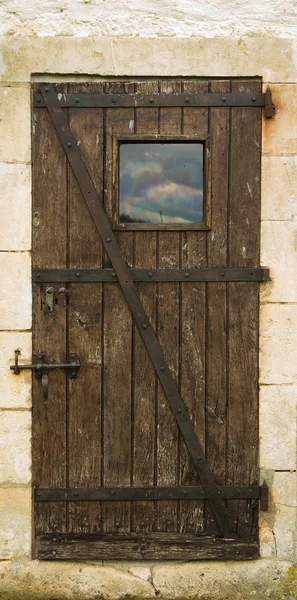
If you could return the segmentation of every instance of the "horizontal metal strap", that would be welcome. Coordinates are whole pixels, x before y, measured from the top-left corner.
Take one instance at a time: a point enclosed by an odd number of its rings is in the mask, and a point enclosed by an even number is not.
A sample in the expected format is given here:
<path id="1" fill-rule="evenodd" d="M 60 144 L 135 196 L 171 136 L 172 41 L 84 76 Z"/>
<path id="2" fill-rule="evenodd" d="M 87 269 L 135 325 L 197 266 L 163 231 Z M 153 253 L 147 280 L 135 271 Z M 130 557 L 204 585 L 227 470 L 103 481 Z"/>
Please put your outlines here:
<path id="1" fill-rule="evenodd" d="M 84 501 L 103 501 L 156 500 L 199 500 L 208 499 L 202 486 L 179 486 L 177 487 L 139 487 L 85 488 L 35 488 L 34 493 L 34 498 L 36 502 Z M 227 499 L 261 499 L 263 487 L 266 493 L 266 486 L 252 486 L 218 486 L 220 497 Z"/>
<path id="2" fill-rule="evenodd" d="M 73 107 L 78 108 L 131 107 L 150 107 L 154 106 L 161 107 L 185 106 L 200 107 L 264 107 L 267 103 L 267 96 L 263 93 L 217 93 L 195 94 L 156 94 L 146 95 L 137 93 L 133 94 L 87 93 L 70 94 L 58 93 L 57 98 L 61 107 L 69 108 Z M 34 93 L 34 108 L 45 108 L 46 106 L 44 99 L 40 93 Z"/>
<path id="3" fill-rule="evenodd" d="M 269 269 L 265 267 L 250 268 L 250 267 L 233 268 L 209 267 L 208 268 L 186 269 L 130 269 L 129 271 L 134 282 L 149 282 L 153 281 L 162 282 L 181 282 L 185 281 L 196 282 L 242 281 L 265 281 L 269 280 Z M 117 282 L 118 280 L 115 272 L 111 269 L 33 269 L 33 283 L 50 283 L 59 282 L 63 283 L 84 282 Z"/>

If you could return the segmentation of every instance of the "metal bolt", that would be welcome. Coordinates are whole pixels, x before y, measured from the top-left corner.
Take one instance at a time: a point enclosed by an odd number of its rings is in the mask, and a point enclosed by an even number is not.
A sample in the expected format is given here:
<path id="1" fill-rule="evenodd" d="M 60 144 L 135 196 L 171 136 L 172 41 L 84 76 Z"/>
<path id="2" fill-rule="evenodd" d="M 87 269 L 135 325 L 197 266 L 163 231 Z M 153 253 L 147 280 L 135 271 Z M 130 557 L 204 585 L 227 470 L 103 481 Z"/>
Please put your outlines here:
<path id="1" fill-rule="evenodd" d="M 107 237 L 106 242 L 110 243 L 111 242 L 111 238 L 108 238 Z"/>
<path id="2" fill-rule="evenodd" d="M 47 87 L 45 87 L 45 92 L 49 92 L 49 88 Z"/>
<path id="3" fill-rule="evenodd" d="M 36 277 L 39 278 L 40 278 L 40 273 L 37 273 Z"/>
<path id="4" fill-rule="evenodd" d="M 161 371 L 165 371 L 165 367 L 163 366 L 161 366 L 160 369 Z"/>
<path id="5" fill-rule="evenodd" d="M 117 103 L 117 99 L 116 98 L 112 98 L 112 102 L 115 103 Z"/>
<path id="6" fill-rule="evenodd" d="M 80 273 L 78 271 L 76 274 L 76 277 L 80 277 Z"/>
<path id="7" fill-rule="evenodd" d="M 76 98 L 75 101 L 76 105 L 77 104 L 80 102 L 79 98 Z"/>
<path id="8" fill-rule="evenodd" d="M 225 103 L 227 100 L 226 96 L 225 98 L 224 96 L 222 99 L 222 103 L 223 101 Z"/>
<path id="9" fill-rule="evenodd" d="M 72 147 L 72 143 L 70 142 L 68 142 L 67 145 L 69 148 Z"/>
<path id="10" fill-rule="evenodd" d="M 189 277 L 189 273 L 187 272 L 184 274 L 185 278 L 188 278 Z"/>
<path id="11" fill-rule="evenodd" d="M 37 97 L 37 102 L 40 103 L 41 102 L 41 98 L 39 97 Z"/>
<path id="12" fill-rule="evenodd" d="M 116 273 L 114 272 L 112 272 L 112 277 L 116 277 Z"/>
<path id="13" fill-rule="evenodd" d="M 201 461 L 203 459 L 201 457 L 197 457 L 197 461 Z"/>
<path id="14" fill-rule="evenodd" d="M 150 104 L 151 103 L 155 102 L 154 101 L 154 100 L 151 96 L 149 99 Z"/>
<path id="15" fill-rule="evenodd" d="M 113 490 L 111 490 L 111 495 L 115 495 L 115 491 Z"/>
<path id="16" fill-rule="evenodd" d="M 148 274 L 148 278 L 149 276 L 151 278 L 153 275 L 152 271 L 151 273 L 150 271 Z"/>
<path id="17" fill-rule="evenodd" d="M 250 274 L 252 277 L 254 273 L 252 272 L 250 272 Z"/>
<path id="18" fill-rule="evenodd" d="M 56 542 L 58 540 L 55 538 L 53 538 L 53 542 Z"/>
<path id="19" fill-rule="evenodd" d="M 178 408 L 178 412 L 179 414 L 182 413 L 182 409 L 180 408 Z"/>
<path id="20" fill-rule="evenodd" d="M 54 550 L 52 553 L 55 557 L 56 553 Z"/>
<path id="21" fill-rule="evenodd" d="M 77 496 L 80 494 L 78 492 L 74 492 L 74 496 L 78 497 Z"/>
<path id="22" fill-rule="evenodd" d="M 147 324 L 144 324 L 142 325 L 143 329 L 147 329 Z"/>
<path id="23" fill-rule="evenodd" d="M 252 99 L 253 103 L 254 102 L 256 101 L 256 97 L 254 96 Z"/>
<path id="24" fill-rule="evenodd" d="M 221 274 L 221 277 L 224 277 L 225 275 L 225 273 L 223 271 Z"/>
<path id="25" fill-rule="evenodd" d="M 187 97 L 186 100 L 187 104 L 188 103 L 190 102 L 190 98 Z"/>
<path id="26" fill-rule="evenodd" d="M 116 522 L 116 527 L 119 527 L 120 525 L 120 523 L 118 522 Z"/>
<path id="27" fill-rule="evenodd" d="M 183 493 L 185 495 L 183 496 L 187 496 L 188 493 L 185 489 Z"/>

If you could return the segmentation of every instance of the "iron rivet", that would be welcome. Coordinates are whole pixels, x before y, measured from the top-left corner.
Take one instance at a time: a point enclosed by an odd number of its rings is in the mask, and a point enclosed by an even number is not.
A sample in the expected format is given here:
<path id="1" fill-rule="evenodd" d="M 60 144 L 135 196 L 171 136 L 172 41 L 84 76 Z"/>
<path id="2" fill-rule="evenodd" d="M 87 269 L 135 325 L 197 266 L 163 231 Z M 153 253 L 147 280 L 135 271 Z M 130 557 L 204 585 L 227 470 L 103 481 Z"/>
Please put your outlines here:
<path id="1" fill-rule="evenodd" d="M 116 277 L 116 273 L 114 272 L 112 272 L 112 277 Z"/>
<path id="2" fill-rule="evenodd" d="M 78 271 L 76 274 L 76 277 L 80 277 L 80 273 Z"/>
<path id="3" fill-rule="evenodd" d="M 74 492 L 74 496 L 78 497 L 77 496 L 80 494 L 78 492 Z"/>
<path id="4" fill-rule="evenodd" d="M 238 490 L 236 490 L 236 494 L 239 496 L 240 495 L 240 491 Z"/>
<path id="5" fill-rule="evenodd" d="M 184 496 L 185 496 L 189 493 L 186 491 L 183 492 Z"/>
<path id="6" fill-rule="evenodd" d="M 36 277 L 39 278 L 40 278 L 40 273 L 37 273 Z"/>
<path id="7" fill-rule="evenodd" d="M 254 102 L 256 101 L 256 97 L 254 96 L 252 99 L 253 103 Z"/>
<path id="8" fill-rule="evenodd" d="M 225 273 L 223 271 L 221 274 L 221 277 L 224 277 L 225 275 Z"/>
<path id="9" fill-rule="evenodd" d="M 37 493 L 38 498 L 39 497 L 41 496 L 41 492 L 39 490 Z"/>
<path id="10" fill-rule="evenodd" d="M 227 100 L 226 96 L 225 98 L 224 96 L 222 99 L 222 103 L 223 101 L 225 103 Z"/>
<path id="11" fill-rule="evenodd" d="M 165 371 L 165 367 L 163 366 L 161 366 L 160 369 L 161 371 Z"/>
<path id="12" fill-rule="evenodd" d="M 201 461 L 201 457 L 197 457 L 197 461 Z"/>
<path id="13" fill-rule="evenodd" d="M 52 553 L 55 557 L 56 553 L 54 550 Z"/>
<path id="14" fill-rule="evenodd" d="M 37 97 L 37 102 L 40 103 L 41 102 L 41 98 L 39 97 Z"/>
<path id="15" fill-rule="evenodd" d="M 155 102 L 154 101 L 154 100 L 151 96 L 149 99 L 150 104 L 151 103 Z"/>
<path id="16" fill-rule="evenodd" d="M 147 329 L 147 324 L 144 324 L 142 325 L 143 329 Z"/>
<path id="17" fill-rule="evenodd" d="M 79 98 L 76 98 L 75 101 L 75 103 L 79 103 L 80 102 Z"/>
<path id="18" fill-rule="evenodd" d="M 112 102 L 115 103 L 117 103 L 117 99 L 116 98 L 112 98 Z"/>
<path id="19" fill-rule="evenodd" d="M 108 242 L 111 242 L 111 238 L 108 238 L 107 237 L 106 242 L 110 243 Z"/>
<path id="20" fill-rule="evenodd" d="M 49 92 L 49 88 L 47 87 L 45 87 L 45 92 Z"/>
<path id="21" fill-rule="evenodd" d="M 116 524 L 116 527 L 119 527 L 120 523 L 118 521 Z"/>
<path id="22" fill-rule="evenodd" d="M 204 495 L 205 493 L 205 491 L 203 490 L 201 490 L 201 494 Z"/>
<path id="23" fill-rule="evenodd" d="M 252 277 L 254 273 L 252 272 L 250 272 L 250 274 Z"/>
<path id="24" fill-rule="evenodd" d="M 53 538 L 53 542 L 56 542 L 58 540 L 55 538 Z"/>
<path id="25" fill-rule="evenodd" d="M 189 277 L 189 273 L 187 272 L 184 274 L 185 278 L 188 278 Z"/>
<path id="26" fill-rule="evenodd" d="M 148 491 L 148 496 L 151 496 L 151 491 Z"/>
<path id="27" fill-rule="evenodd" d="M 72 147 L 72 143 L 70 142 L 68 142 L 67 145 L 69 148 Z"/>
<path id="28" fill-rule="evenodd" d="M 182 409 L 180 408 L 178 408 L 178 412 L 179 414 L 182 413 Z"/>
<path id="29" fill-rule="evenodd" d="M 187 97 L 186 100 L 187 104 L 188 103 L 190 102 L 190 98 Z"/>
<path id="30" fill-rule="evenodd" d="M 148 278 L 149 276 L 151 278 L 153 275 L 152 271 L 151 273 L 150 271 L 148 274 Z"/>
<path id="31" fill-rule="evenodd" d="M 111 495 L 115 495 L 115 491 L 113 490 L 111 490 Z"/>

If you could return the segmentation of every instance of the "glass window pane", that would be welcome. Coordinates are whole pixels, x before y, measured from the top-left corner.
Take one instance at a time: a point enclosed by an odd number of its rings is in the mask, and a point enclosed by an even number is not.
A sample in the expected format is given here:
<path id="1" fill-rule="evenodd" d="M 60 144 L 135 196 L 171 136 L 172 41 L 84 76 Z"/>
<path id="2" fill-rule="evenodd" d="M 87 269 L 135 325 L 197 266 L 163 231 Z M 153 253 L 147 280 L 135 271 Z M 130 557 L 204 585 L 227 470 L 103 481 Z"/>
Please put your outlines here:
<path id="1" fill-rule="evenodd" d="M 203 143 L 121 143 L 120 148 L 120 162 L 119 173 L 120 177 L 119 196 L 119 213 L 120 223 L 184 224 L 191 223 L 201 223 L 203 219 Z"/>

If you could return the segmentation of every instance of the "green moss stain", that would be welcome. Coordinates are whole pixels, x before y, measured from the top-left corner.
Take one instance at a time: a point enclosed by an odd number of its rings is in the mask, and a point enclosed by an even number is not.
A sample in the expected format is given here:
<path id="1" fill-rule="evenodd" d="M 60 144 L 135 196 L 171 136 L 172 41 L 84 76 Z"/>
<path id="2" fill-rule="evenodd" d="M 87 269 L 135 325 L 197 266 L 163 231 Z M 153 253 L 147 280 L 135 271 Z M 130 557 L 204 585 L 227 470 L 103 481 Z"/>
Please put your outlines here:
<path id="1" fill-rule="evenodd" d="M 281 580 L 278 586 L 278 591 L 280 600 L 286 599 L 292 600 L 297 597 L 297 567 L 292 566 L 288 569 L 286 577 Z"/>

